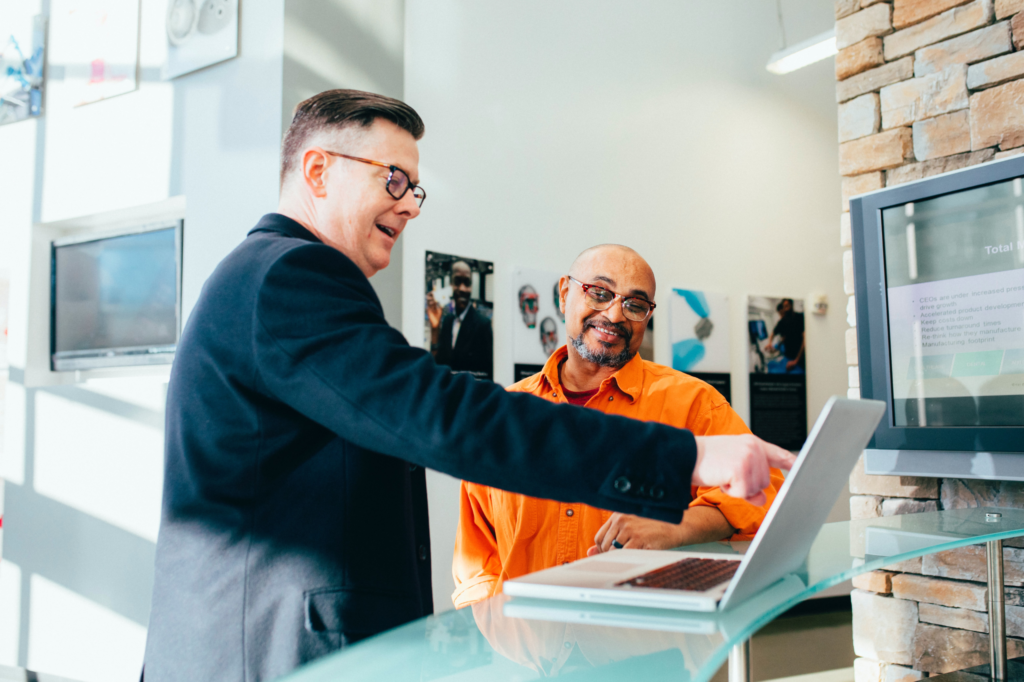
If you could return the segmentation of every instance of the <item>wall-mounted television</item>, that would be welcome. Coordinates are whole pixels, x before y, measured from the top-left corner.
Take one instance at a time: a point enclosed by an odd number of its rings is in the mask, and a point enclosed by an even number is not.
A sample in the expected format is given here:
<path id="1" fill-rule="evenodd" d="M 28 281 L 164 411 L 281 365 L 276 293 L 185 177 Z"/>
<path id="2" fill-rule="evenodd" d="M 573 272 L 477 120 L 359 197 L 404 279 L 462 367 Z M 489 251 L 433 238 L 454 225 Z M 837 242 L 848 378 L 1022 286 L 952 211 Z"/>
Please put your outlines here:
<path id="1" fill-rule="evenodd" d="M 183 221 L 173 220 L 98 236 L 94 235 L 57 240 L 51 246 L 50 358 L 52 371 L 68 371 L 171 363 L 180 333 L 181 269 Z"/>
<path id="2" fill-rule="evenodd" d="M 1024 155 L 873 192 L 850 200 L 861 396 L 886 401 L 888 409 L 865 455 L 866 473 L 1024 480 Z"/>

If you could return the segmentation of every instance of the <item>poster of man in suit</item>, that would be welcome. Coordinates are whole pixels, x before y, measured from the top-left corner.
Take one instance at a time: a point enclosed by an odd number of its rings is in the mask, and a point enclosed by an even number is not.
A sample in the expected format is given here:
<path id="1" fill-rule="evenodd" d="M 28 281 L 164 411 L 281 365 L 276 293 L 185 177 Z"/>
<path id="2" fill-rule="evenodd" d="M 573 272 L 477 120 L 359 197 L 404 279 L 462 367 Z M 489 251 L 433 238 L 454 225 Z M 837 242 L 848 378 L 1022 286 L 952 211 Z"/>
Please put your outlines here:
<path id="1" fill-rule="evenodd" d="M 469 373 L 480 379 L 493 380 L 493 346 L 492 315 L 493 263 L 459 256 L 428 251 L 425 256 L 425 340 L 437 363 L 449 366 L 453 371 Z"/>

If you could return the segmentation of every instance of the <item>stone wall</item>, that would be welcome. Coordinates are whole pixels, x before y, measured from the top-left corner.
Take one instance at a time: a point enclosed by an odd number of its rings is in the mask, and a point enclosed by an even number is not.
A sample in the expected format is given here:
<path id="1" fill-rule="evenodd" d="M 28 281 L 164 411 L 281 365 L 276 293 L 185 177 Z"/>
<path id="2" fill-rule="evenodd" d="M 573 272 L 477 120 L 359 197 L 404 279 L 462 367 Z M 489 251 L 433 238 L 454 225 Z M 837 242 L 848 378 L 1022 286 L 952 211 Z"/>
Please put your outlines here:
<path id="1" fill-rule="evenodd" d="M 1024 0 L 836 0 L 836 66 L 842 186 L 841 244 L 851 247 L 848 197 L 1024 152 Z M 854 579 L 853 605 L 856 682 L 910 680 L 988 662 L 985 555 L 982 547 L 969 547 L 908 562 Z M 850 478 L 851 514 L 854 519 L 963 507 L 1024 505 L 1024 484 L 865 475 L 861 464 Z M 1009 656 L 1024 654 L 1024 545 L 1005 548 Z M 843 261 L 845 291 L 849 295 L 846 357 L 850 368 L 850 396 L 859 396 L 854 300 L 852 251 L 846 250 Z"/>

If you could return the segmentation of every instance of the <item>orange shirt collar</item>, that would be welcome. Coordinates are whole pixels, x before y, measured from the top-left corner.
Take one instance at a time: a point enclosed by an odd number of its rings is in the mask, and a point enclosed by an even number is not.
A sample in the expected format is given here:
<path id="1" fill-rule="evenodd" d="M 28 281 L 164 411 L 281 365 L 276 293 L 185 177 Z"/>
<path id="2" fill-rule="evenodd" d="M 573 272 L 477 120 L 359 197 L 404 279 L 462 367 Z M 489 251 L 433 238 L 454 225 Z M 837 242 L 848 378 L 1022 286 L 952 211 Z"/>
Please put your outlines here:
<path id="1" fill-rule="evenodd" d="M 642 394 L 644 374 L 643 362 L 638 352 L 630 361 L 602 383 L 602 388 L 610 382 L 614 382 L 619 391 L 627 395 L 632 403 Z M 543 378 L 552 390 L 559 391 L 563 390 L 560 384 L 558 373 L 559 366 L 568 356 L 567 346 L 563 345 L 552 354 L 547 361 L 542 371 Z"/>

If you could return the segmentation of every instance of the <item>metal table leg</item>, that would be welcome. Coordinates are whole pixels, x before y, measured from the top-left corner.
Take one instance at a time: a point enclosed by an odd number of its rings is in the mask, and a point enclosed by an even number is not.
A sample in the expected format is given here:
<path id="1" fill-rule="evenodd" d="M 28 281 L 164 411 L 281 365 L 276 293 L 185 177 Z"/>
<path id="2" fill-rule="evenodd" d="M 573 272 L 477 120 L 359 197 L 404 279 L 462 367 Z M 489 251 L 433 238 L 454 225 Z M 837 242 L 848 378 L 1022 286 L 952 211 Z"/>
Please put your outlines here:
<path id="1" fill-rule="evenodd" d="M 991 678 L 995 680 L 1007 680 L 1006 638 L 1004 596 L 1003 555 L 1002 540 L 987 542 L 988 606 L 990 644 Z M 732 682 L 732 659 L 730 655 L 730 682 Z"/>
<path id="2" fill-rule="evenodd" d="M 728 678 L 729 682 L 751 682 L 750 651 L 750 641 L 749 639 L 733 646 L 729 653 L 728 666 Z"/>

